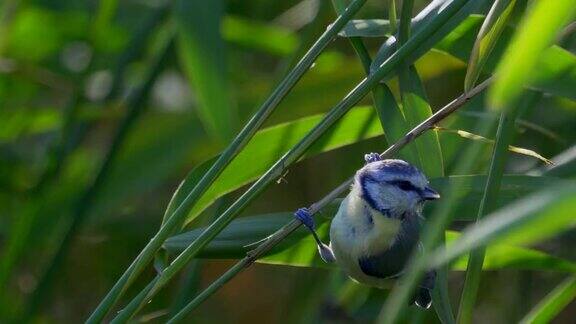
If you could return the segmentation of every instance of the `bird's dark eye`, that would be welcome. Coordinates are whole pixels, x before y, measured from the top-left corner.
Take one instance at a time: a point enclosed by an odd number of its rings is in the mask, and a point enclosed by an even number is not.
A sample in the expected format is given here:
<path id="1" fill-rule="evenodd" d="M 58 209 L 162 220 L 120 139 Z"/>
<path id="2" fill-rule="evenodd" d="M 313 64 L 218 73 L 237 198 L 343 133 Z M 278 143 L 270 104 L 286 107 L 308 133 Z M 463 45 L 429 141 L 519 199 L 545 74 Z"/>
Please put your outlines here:
<path id="1" fill-rule="evenodd" d="M 407 191 L 414 190 L 414 186 L 408 181 L 399 181 L 398 180 L 397 185 L 401 190 Z"/>

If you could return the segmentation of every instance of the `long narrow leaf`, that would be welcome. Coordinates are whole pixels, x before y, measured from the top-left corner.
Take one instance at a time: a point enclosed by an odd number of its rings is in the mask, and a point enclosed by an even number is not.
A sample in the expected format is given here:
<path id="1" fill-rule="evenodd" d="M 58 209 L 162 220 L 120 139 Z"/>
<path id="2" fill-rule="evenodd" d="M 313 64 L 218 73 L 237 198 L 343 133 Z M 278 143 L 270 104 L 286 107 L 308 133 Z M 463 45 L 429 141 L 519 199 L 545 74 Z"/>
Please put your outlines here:
<path id="1" fill-rule="evenodd" d="M 551 46 L 543 51 L 538 58 L 537 64 L 538 68 L 530 71 L 530 77 L 526 80 L 527 86 L 531 88 L 567 98 L 576 99 L 576 95 L 573 90 L 576 85 L 576 56 L 568 51 L 558 46 Z M 475 41 L 475 36 L 478 32 L 483 22 L 483 17 L 476 15 L 469 17 L 464 21 L 439 43 L 435 47 L 435 48 L 467 62 Z M 501 40 L 496 45 L 492 52 L 491 58 L 486 62 L 483 68 L 484 72 L 491 73 L 496 69 L 497 59 L 501 57 L 514 33 L 515 29 L 506 26 L 501 36 Z"/>
<path id="2" fill-rule="evenodd" d="M 440 28 L 421 44 L 406 61 L 411 63 L 424 54 L 429 48 L 434 46 L 448 35 L 452 34 L 453 30 L 463 22 L 470 14 L 478 12 L 484 13 L 491 1 L 487 0 L 477 0 L 468 2 Z M 414 18 L 414 23 L 412 29 L 413 33 L 417 33 L 423 30 L 428 29 L 433 21 L 435 16 L 441 14 L 454 0 L 449 1 L 437 0 L 431 3 Z M 375 57 L 372 66 L 372 70 L 376 69 L 381 63 L 385 61 L 397 46 L 397 40 L 391 36 L 386 43 L 381 47 Z"/>
<path id="3" fill-rule="evenodd" d="M 154 295 L 207 244 L 242 210 L 276 178 L 280 176 L 286 167 L 297 160 L 320 135 L 361 99 L 386 76 L 396 69 L 401 62 L 412 54 L 428 37 L 439 29 L 466 4 L 467 0 L 454 0 L 429 24 L 428 28 L 417 33 L 403 46 L 373 73 L 361 82 L 339 103 L 327 114 L 323 121 L 318 124 L 307 136 L 287 153 L 235 202 L 204 232 L 159 275 L 158 281 L 148 294 L 147 299 Z M 207 289 L 201 296 L 207 296 L 233 277 L 248 261 L 245 261 L 234 266 L 234 271 L 228 272 Z M 187 311 L 194 308 L 201 299 L 195 299 L 178 314 L 174 318 L 186 315 Z"/>
<path id="4" fill-rule="evenodd" d="M 183 201 L 181 205 L 168 217 L 152 240 L 145 246 L 139 255 L 126 270 L 99 304 L 86 322 L 95 323 L 102 321 L 106 315 L 136 278 L 152 260 L 166 238 L 185 221 L 187 214 L 191 208 L 236 155 L 247 143 L 285 96 L 307 70 L 336 33 L 343 27 L 362 6 L 366 0 L 355 0 L 347 9 L 345 13 L 337 18 L 333 25 L 324 32 L 310 49 L 282 81 L 233 141 L 214 163 Z"/>
<path id="5" fill-rule="evenodd" d="M 513 106 L 519 98 L 524 86 L 534 79 L 530 72 L 536 67 L 541 55 L 554 41 L 556 36 L 576 13 L 576 7 L 573 0 L 558 0 L 554 1 L 539 1 L 533 6 L 528 15 L 519 26 L 518 32 L 508 47 L 496 71 L 498 78 L 491 91 L 489 96 L 490 108 L 498 110 L 508 109 Z"/>
<path id="6" fill-rule="evenodd" d="M 494 147 L 484 193 L 478 212 L 477 220 L 481 219 L 486 213 L 490 213 L 496 208 L 507 158 L 507 151 L 510 142 L 511 144 L 514 134 L 514 129 L 515 115 L 509 116 L 503 113 L 500 118 L 500 120 L 496 135 L 496 141 Z M 480 284 L 480 276 L 486 253 L 485 249 L 478 249 L 471 253 L 468 265 L 458 313 L 458 323 L 471 323 L 472 319 L 472 312 Z"/>
<path id="7" fill-rule="evenodd" d="M 403 113 L 409 129 L 416 127 L 419 123 L 432 115 L 432 111 L 427 99 L 423 85 L 417 72 L 413 65 L 404 65 L 399 71 L 399 79 L 400 93 L 403 105 Z M 444 176 L 443 158 L 440 146 L 438 135 L 435 130 L 431 130 L 416 139 L 413 148 L 418 158 L 419 159 L 410 161 L 417 165 L 429 176 Z M 447 274 L 448 271 L 446 266 L 441 266 L 437 270 L 436 286 L 433 293 L 434 308 L 440 319 L 447 323 L 454 323 L 454 317 L 448 291 Z M 401 19 L 398 34 L 399 44 L 404 44 L 409 37 L 410 33 L 412 17 L 413 1 L 402 1 Z"/>
<path id="8" fill-rule="evenodd" d="M 211 135 L 222 141 L 227 141 L 232 138 L 237 128 L 237 111 L 230 95 L 230 87 L 227 76 L 226 62 L 227 58 L 225 50 L 225 44 L 220 34 L 220 25 L 225 3 L 221 0 L 213 0 L 208 7 L 203 1 L 195 0 L 182 0 L 175 3 L 174 16 L 177 28 L 179 56 L 182 61 L 184 70 L 198 98 L 198 112 L 205 126 Z"/>
<path id="9" fill-rule="evenodd" d="M 548 323 L 566 306 L 576 297 L 576 277 L 572 276 L 564 281 L 552 291 L 531 310 L 521 321 L 522 324 L 541 324 Z"/>
<path id="10" fill-rule="evenodd" d="M 491 214 L 478 223 L 465 230 L 460 238 L 445 249 L 437 249 L 427 260 L 427 264 L 432 267 L 449 262 L 479 247 L 502 242 L 513 244 L 528 244 L 535 243 L 559 233 L 563 232 L 576 225 L 573 215 L 573 211 L 576 207 L 576 202 L 573 198 L 576 193 L 576 184 L 565 184 L 552 187 L 533 194 Z"/>
<path id="11" fill-rule="evenodd" d="M 552 46 L 548 48 L 539 56 L 537 64 L 538 68 L 531 71 L 531 77 L 528 81 L 529 87 L 549 93 L 573 99 L 576 99 L 576 95 L 573 90 L 576 86 L 576 56 L 568 51 L 558 46 Z M 473 15 L 468 17 L 457 26 L 444 35 L 443 39 L 433 47 L 439 50 L 447 53 L 467 63 L 475 41 L 475 36 L 478 32 L 483 22 L 483 17 L 478 15 Z M 496 59 L 501 56 L 505 46 L 509 41 L 513 33 L 514 29 L 507 25 L 502 32 L 501 40 L 497 42 L 490 59 L 485 62 L 482 70 L 486 73 L 490 73 L 495 70 Z M 372 26 L 380 24 L 377 20 L 359 20 L 354 23 L 358 26 Z M 389 50 L 387 49 L 381 54 L 384 58 L 389 56 Z M 395 40 L 392 40 L 388 46 L 393 47 Z M 380 56 L 376 56 L 375 62 L 381 60 Z M 362 36 L 362 34 L 359 30 L 355 35 Z"/>
<path id="12" fill-rule="evenodd" d="M 241 259 L 252 248 L 255 241 L 260 240 L 275 232 L 294 217 L 291 212 L 287 212 L 245 217 L 234 221 L 213 240 L 198 256 L 207 259 Z M 552 271 L 576 273 L 576 264 L 567 260 L 536 250 L 522 247 L 504 244 L 499 244 L 488 247 L 483 265 L 483 270 L 510 269 Z M 328 268 L 335 269 L 337 265 L 324 263 L 318 255 L 315 242 L 304 228 L 300 228 L 288 238 L 270 251 L 268 255 L 256 262 L 288 266 Z M 168 251 L 175 252 L 184 250 L 205 228 L 198 228 L 191 231 L 177 235 L 167 240 L 164 246 Z M 329 221 L 336 211 L 339 203 L 335 203 L 322 212 L 322 216 L 317 219 L 321 236 L 326 238 Z M 462 271 L 466 269 L 468 258 L 465 256 L 452 263 L 451 270 Z M 446 231 L 446 238 L 449 243 L 456 241 L 461 235 L 457 232 Z"/>
<path id="13" fill-rule="evenodd" d="M 475 84 L 479 77 L 484 65 L 499 39 L 514 8 L 516 0 L 496 0 L 494 3 L 480 29 L 469 60 L 464 85 L 465 91 L 469 91 Z"/>
<path id="14" fill-rule="evenodd" d="M 405 71 L 400 73 L 400 86 L 403 105 L 403 110 L 410 128 L 414 127 L 433 114 L 427 99 L 424 89 L 417 72 L 413 66 L 409 66 Z M 424 173 L 431 177 L 436 177 L 444 175 L 443 159 L 437 132 L 435 131 L 430 131 L 415 140 L 416 148 L 419 160 L 412 162 L 420 166 Z"/>
<path id="15" fill-rule="evenodd" d="M 476 141 L 478 141 L 490 144 L 494 144 L 494 140 L 489 139 L 485 137 L 462 130 L 458 130 L 448 129 L 440 127 L 436 127 L 437 130 L 443 131 L 456 134 L 461 137 L 464 138 Z M 511 145 L 509 145 L 508 150 L 515 153 L 528 156 L 533 157 L 547 164 L 553 164 L 553 162 L 536 152 L 532 150 Z"/>
<path id="16" fill-rule="evenodd" d="M 257 179 L 270 165 L 284 154 L 286 150 L 294 145 L 303 137 L 322 119 L 321 115 L 307 117 L 261 130 L 255 135 L 253 139 L 244 149 L 229 165 L 219 178 L 203 196 L 188 214 L 186 222 L 190 222 L 218 198 L 239 188 Z M 326 136 L 326 140 L 321 141 L 321 145 L 315 145 L 307 153 L 307 157 L 348 145 L 364 139 L 372 138 L 381 134 L 380 125 L 371 111 L 371 107 L 356 107 L 334 126 L 333 130 Z M 165 216 L 170 215 L 180 204 L 213 162 L 214 158 L 204 163 L 191 171 L 182 182 L 169 204 Z"/>

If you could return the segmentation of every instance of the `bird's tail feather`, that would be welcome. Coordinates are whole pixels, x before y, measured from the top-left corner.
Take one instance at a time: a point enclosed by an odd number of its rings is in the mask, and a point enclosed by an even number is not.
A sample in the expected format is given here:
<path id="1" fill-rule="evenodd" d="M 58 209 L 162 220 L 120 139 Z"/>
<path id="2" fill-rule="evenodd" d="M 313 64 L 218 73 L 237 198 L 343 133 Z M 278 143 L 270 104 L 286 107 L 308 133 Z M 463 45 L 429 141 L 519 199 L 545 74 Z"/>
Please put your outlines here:
<path id="1" fill-rule="evenodd" d="M 432 304 L 432 299 L 431 292 L 428 288 L 419 287 L 414 296 L 412 302 L 417 306 L 420 308 L 424 309 L 428 309 L 430 308 Z"/>

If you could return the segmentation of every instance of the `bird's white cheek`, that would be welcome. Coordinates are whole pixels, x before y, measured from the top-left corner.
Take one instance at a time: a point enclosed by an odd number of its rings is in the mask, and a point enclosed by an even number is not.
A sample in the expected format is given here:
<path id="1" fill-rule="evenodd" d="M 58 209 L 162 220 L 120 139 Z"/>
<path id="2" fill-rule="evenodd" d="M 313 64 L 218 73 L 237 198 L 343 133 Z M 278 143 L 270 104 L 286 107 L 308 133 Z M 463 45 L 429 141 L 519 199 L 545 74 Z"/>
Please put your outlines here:
<path id="1" fill-rule="evenodd" d="M 411 196 L 407 194 L 397 195 L 398 198 L 395 203 L 397 207 L 398 206 L 399 211 L 403 212 L 408 210 L 412 210 L 414 202 Z"/>
<path id="2" fill-rule="evenodd" d="M 421 199 L 419 195 L 414 193 L 412 193 L 407 197 L 408 207 L 407 205 L 408 210 L 417 210 L 421 209 L 423 204 Z"/>

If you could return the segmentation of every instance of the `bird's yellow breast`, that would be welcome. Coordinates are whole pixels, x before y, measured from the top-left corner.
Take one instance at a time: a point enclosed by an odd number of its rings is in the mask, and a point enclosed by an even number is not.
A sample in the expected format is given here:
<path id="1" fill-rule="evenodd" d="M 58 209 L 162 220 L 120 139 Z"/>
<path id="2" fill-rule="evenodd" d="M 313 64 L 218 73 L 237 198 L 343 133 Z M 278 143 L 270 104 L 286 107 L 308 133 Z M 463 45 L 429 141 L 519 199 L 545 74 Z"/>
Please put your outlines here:
<path id="1" fill-rule="evenodd" d="M 376 287 L 385 288 L 390 286 L 391 280 L 378 278 L 369 276 L 363 273 L 359 266 L 358 261 L 361 256 L 370 255 L 387 250 L 393 243 L 397 236 L 401 224 L 399 220 L 391 219 L 371 209 L 372 224 L 366 221 L 366 214 L 365 204 L 353 195 L 349 195 L 342 203 L 338 212 L 332 221 L 330 234 L 331 242 L 331 246 L 338 264 L 347 274 L 350 277 L 361 283 Z"/>
<path id="2" fill-rule="evenodd" d="M 353 195 L 349 195 L 342 203 L 339 210 L 332 223 L 331 230 L 331 240 L 348 251 L 354 257 L 382 252 L 388 249 L 394 242 L 400 229 L 401 224 L 400 220 L 390 218 L 371 208 L 361 199 Z M 370 219 L 366 214 L 369 213 Z"/>

